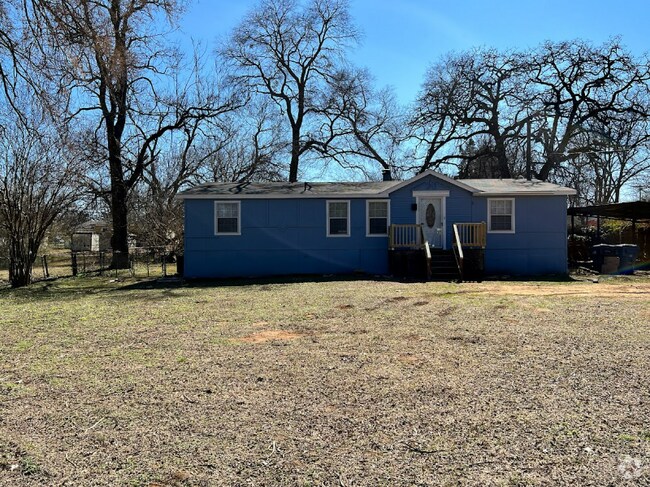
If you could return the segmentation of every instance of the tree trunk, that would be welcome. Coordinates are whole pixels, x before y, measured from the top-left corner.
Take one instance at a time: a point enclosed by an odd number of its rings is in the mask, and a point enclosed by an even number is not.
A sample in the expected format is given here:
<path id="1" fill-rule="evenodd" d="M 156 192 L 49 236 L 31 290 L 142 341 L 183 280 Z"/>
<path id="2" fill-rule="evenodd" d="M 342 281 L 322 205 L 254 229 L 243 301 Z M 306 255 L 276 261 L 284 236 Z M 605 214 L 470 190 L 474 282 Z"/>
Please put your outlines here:
<path id="1" fill-rule="evenodd" d="M 289 177 L 289 182 L 297 182 L 298 178 L 298 172 L 300 152 L 300 133 L 299 129 L 294 128 L 292 132 L 292 144 L 291 159 Z"/>
<path id="2" fill-rule="evenodd" d="M 508 161 L 506 153 L 506 150 L 503 138 L 499 137 L 500 138 L 495 138 L 495 150 L 497 154 L 498 170 L 499 174 L 499 178 L 509 179 L 513 176 L 508 165 Z"/>
<path id="3" fill-rule="evenodd" d="M 551 169 L 558 166 L 559 164 L 555 157 L 549 155 L 546 161 L 538 173 L 537 178 L 542 181 L 547 181 L 549 177 Z"/>
<path id="4" fill-rule="evenodd" d="M 126 189 L 124 183 L 112 184 L 111 193 L 111 207 L 113 231 L 111 239 L 111 245 L 113 252 L 113 256 L 111 266 L 114 269 L 125 269 L 129 267 L 128 229 L 127 218 L 128 211 Z"/>
<path id="5" fill-rule="evenodd" d="M 19 242 L 12 238 L 10 243 L 9 268 L 9 280 L 12 287 L 15 288 L 22 287 L 30 284 L 31 282 L 33 264 L 36 257 L 36 253 L 31 251 L 31 249 L 22 247 Z"/>
<path id="6" fill-rule="evenodd" d="M 111 268 L 116 269 L 125 269 L 129 267 L 128 228 L 128 212 L 127 201 L 128 191 L 124 180 L 121 159 L 121 153 L 120 142 L 109 134 L 109 160 L 111 175 L 111 209 L 113 230 L 111 238 L 111 245 L 113 253 Z"/>

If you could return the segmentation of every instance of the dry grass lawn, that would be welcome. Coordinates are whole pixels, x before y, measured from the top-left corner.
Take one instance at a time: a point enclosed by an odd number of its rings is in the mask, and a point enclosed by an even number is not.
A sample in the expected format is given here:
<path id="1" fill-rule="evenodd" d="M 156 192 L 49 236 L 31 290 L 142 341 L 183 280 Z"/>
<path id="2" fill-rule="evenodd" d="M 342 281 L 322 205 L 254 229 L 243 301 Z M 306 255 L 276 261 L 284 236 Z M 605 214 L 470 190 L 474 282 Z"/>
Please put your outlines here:
<path id="1" fill-rule="evenodd" d="M 362 281 L 231 283 L 191 285 L 128 280 L 114 282 L 106 277 L 43 282 L 24 290 L 0 290 L 0 485 L 132 486 L 293 485 L 383 486 L 440 485 L 650 485 L 650 278 L 619 278 L 598 282 L 487 282 L 479 284 L 413 283 Z"/>

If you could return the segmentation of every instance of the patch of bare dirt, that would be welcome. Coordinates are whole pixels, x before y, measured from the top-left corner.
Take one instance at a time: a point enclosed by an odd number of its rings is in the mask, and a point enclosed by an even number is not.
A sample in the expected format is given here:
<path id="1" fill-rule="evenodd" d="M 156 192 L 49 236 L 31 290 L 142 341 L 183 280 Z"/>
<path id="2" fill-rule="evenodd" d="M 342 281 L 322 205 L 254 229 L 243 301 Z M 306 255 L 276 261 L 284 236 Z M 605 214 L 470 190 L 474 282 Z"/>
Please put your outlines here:
<path id="1" fill-rule="evenodd" d="M 385 302 L 389 303 L 396 302 L 400 302 L 408 300 L 409 298 L 405 296 L 394 296 L 396 297 L 392 297 L 385 300 Z"/>
<path id="2" fill-rule="evenodd" d="M 303 336 L 303 334 L 282 330 L 267 330 L 248 335 L 237 339 L 238 342 L 249 343 L 263 343 L 276 340 L 292 340 L 297 339 Z"/>
<path id="3" fill-rule="evenodd" d="M 411 354 L 402 354 L 397 357 L 398 361 L 399 361 L 405 364 L 409 364 L 411 365 L 421 363 L 424 361 L 421 357 Z"/>
<path id="4" fill-rule="evenodd" d="M 650 285 L 642 284 L 605 284 L 589 283 L 570 285 L 572 286 L 555 284 L 547 285 L 518 285 L 510 283 L 505 285 L 493 283 L 489 285 L 474 291 L 480 293 L 487 293 L 498 296 L 575 296 L 594 297 L 615 298 L 619 297 L 647 299 L 650 297 Z"/>

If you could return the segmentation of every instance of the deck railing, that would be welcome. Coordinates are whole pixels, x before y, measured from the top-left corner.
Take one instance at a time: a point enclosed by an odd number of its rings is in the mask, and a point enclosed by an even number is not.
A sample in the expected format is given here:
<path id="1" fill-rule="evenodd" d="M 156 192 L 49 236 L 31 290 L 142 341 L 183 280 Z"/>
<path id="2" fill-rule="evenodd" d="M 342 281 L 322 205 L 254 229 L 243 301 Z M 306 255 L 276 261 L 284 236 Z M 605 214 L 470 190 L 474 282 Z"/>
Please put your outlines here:
<path id="1" fill-rule="evenodd" d="M 455 234 L 454 245 L 457 245 L 461 247 L 482 248 L 486 248 L 486 230 L 487 226 L 485 222 L 478 223 L 456 223 L 453 225 Z M 456 233 L 458 234 L 456 238 Z"/>
<path id="2" fill-rule="evenodd" d="M 423 228 L 421 224 L 391 224 L 389 231 L 389 250 L 402 249 L 424 250 L 424 253 L 427 279 L 431 279 L 431 252 L 427 241 L 424 236 Z"/>
<path id="3" fill-rule="evenodd" d="M 487 226 L 484 221 L 479 223 L 457 223 L 453 224 L 453 249 L 461 279 L 461 282 L 465 277 L 466 266 L 465 259 L 465 254 L 464 249 L 485 249 L 486 245 L 486 240 Z"/>
<path id="4" fill-rule="evenodd" d="M 389 248 L 392 250 L 397 248 L 406 249 L 417 249 L 422 248 L 424 240 L 423 230 L 421 224 L 390 224 L 389 241 Z"/>

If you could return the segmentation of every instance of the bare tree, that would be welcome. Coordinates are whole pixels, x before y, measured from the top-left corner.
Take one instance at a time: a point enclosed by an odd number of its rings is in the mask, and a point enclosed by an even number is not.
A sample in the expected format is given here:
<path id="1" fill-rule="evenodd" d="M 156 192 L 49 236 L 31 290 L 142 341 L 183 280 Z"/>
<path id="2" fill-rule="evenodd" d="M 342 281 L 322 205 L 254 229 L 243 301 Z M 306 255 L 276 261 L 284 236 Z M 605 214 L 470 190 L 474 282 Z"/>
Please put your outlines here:
<path id="1" fill-rule="evenodd" d="M 211 120 L 195 120 L 176 133 L 172 139 L 159 146 L 151 146 L 157 153 L 151 156 L 152 161 L 146 168 L 142 177 L 143 183 L 132 192 L 129 202 L 132 218 L 132 231 L 145 246 L 166 247 L 169 252 L 182 253 L 183 215 L 183 204 L 175 198 L 178 192 L 190 185 L 210 181 L 229 181 L 282 180 L 284 167 L 280 161 L 280 154 L 284 155 L 285 143 L 276 116 L 268 110 L 268 102 L 260 103 L 251 102 Z"/>
<path id="2" fill-rule="evenodd" d="M 48 81 L 37 73 L 30 72 L 27 68 L 27 62 L 32 51 L 32 45 L 23 34 L 25 23 L 20 10 L 16 5 L 17 0 L 0 3 L 0 97 L 3 101 L 3 109 L 12 110 L 20 122 L 22 115 L 21 106 L 15 105 L 15 101 L 27 87 L 31 87 L 35 94 L 45 89 L 44 84 Z"/>
<path id="3" fill-rule="evenodd" d="M 590 122 L 597 120 L 604 121 L 628 113 L 644 118 L 648 116 L 648 106 L 642 101 L 647 98 L 648 83 L 650 79 L 650 64 L 636 60 L 623 48 L 618 40 L 614 39 L 600 46 L 594 46 L 582 40 L 566 42 L 546 43 L 533 55 L 530 77 L 536 88 L 536 93 L 532 101 L 532 108 L 538 116 L 534 117 L 536 140 L 543 148 L 543 160 L 535 173 L 539 179 L 546 180 L 565 163 L 574 159 L 576 152 L 585 151 L 579 147 L 581 135 L 590 132 Z"/>
<path id="4" fill-rule="evenodd" d="M 491 142 L 488 146 L 496 162 L 496 173 L 493 177 L 512 178 L 512 162 L 508 156 L 508 147 L 510 142 L 517 139 L 524 126 L 529 97 L 527 93 L 529 89 L 526 77 L 528 66 L 526 59 L 521 53 L 511 52 L 501 53 L 494 50 L 476 51 L 472 57 L 474 64 L 464 71 L 468 75 L 471 88 L 471 106 L 462 119 L 462 124 L 468 127 L 470 136 L 487 135 Z"/>
<path id="5" fill-rule="evenodd" d="M 650 173 L 650 120 L 631 111 L 615 116 L 608 116 L 603 120 L 591 120 L 575 138 L 574 144 L 569 151 L 571 156 L 570 163 L 562 166 L 556 173 L 555 177 L 560 180 L 567 179 L 573 184 L 580 188 L 581 204 L 599 204 L 619 202 L 624 187 L 641 181 L 644 174 Z"/>
<path id="6" fill-rule="evenodd" d="M 277 181 L 285 179 L 287 175 L 284 160 L 289 143 L 283 130 L 281 117 L 274 109 L 269 100 L 254 100 L 244 106 L 222 118 L 214 124 L 210 135 L 196 149 L 202 160 L 202 170 L 198 172 L 197 182 L 214 181 Z"/>
<path id="7" fill-rule="evenodd" d="M 15 43 L 12 35 L 13 27 L 13 20 L 8 10 L 9 5 L 4 3 L 0 5 L 0 83 L 2 86 L 6 100 L 10 100 L 9 92 L 10 88 L 10 81 L 11 77 L 9 73 L 14 70 L 16 65 L 15 60 Z"/>
<path id="8" fill-rule="evenodd" d="M 330 134 L 329 143 L 316 149 L 323 156 L 337 162 L 343 169 L 352 169 L 374 179 L 379 169 L 391 173 L 400 172 L 403 156 L 403 148 L 402 143 L 405 137 L 404 117 L 391 89 L 387 88 L 379 90 L 374 88 L 371 74 L 366 69 L 347 68 L 342 69 L 333 76 L 329 86 L 328 98 L 324 112 L 328 122 L 323 124 L 322 131 Z"/>
<path id="9" fill-rule="evenodd" d="M 106 196 L 110 204 L 113 227 L 111 243 L 114 251 L 113 267 L 128 266 L 128 196 L 153 160 L 157 144 L 170 133 L 182 129 L 194 120 L 211 117 L 224 110 L 221 103 L 209 94 L 199 100 L 189 98 L 187 92 L 165 93 L 162 87 L 170 84 L 168 75 L 179 69 L 176 53 L 162 42 L 161 24 L 172 25 L 180 7 L 176 0 L 33 0 L 25 5 L 34 37 L 40 40 L 40 46 L 48 46 L 48 57 L 41 58 L 38 67 L 60 81 L 67 94 L 70 117 L 94 120 L 95 128 L 94 141 L 99 144 L 98 150 L 107 170 L 108 183 L 102 182 L 95 189 Z M 100 174 L 95 181 L 102 181 Z"/>
<path id="10" fill-rule="evenodd" d="M 480 135 L 470 139 L 460 147 L 460 162 L 458 166 L 458 173 L 460 178 L 492 178 L 499 177 L 500 172 L 499 167 L 499 162 L 495 154 L 495 150 L 493 142 L 487 135 Z"/>
<path id="11" fill-rule="evenodd" d="M 616 39 L 597 47 L 579 40 L 570 42 L 547 43 L 529 52 L 501 52 L 483 49 L 447 56 L 428 71 L 422 91 L 414 107 L 410 123 L 420 170 L 448 163 L 457 164 L 461 176 L 510 177 L 527 173 L 525 161 L 527 138 L 531 144 L 532 175 L 540 179 L 567 182 L 581 188 L 586 199 L 618 199 L 622 186 L 648 169 L 645 154 L 648 110 L 649 64 L 631 57 Z"/>
<path id="12" fill-rule="evenodd" d="M 46 233 L 56 219 L 70 209 L 76 197 L 77 175 L 84 170 L 65 129 L 59 126 L 37 107 L 30 106 L 24 97 L 13 99 L 13 105 L 22 109 L 20 117 L 6 106 L 0 124 L 0 211 L 0 225 L 8 239 L 9 255 L 9 279 L 13 287 L 25 286 L 31 282 L 32 268 Z"/>
<path id="13" fill-rule="evenodd" d="M 426 149 L 421 159 L 420 171 L 459 159 L 465 168 L 477 157 L 494 160 L 493 177 L 512 177 L 512 162 L 508 156 L 508 143 L 518 137 L 525 123 L 526 93 L 528 89 L 525 77 L 527 66 L 523 56 L 513 52 L 501 53 L 495 50 L 480 49 L 455 55 L 449 55 L 428 71 L 422 91 L 416 103 L 411 121 L 414 136 L 420 145 Z M 459 150 L 470 140 L 487 138 L 489 140 L 480 144 L 480 152 Z"/>
<path id="14" fill-rule="evenodd" d="M 647 171 L 642 174 L 640 174 L 633 189 L 637 192 L 638 201 L 650 201 L 650 171 Z"/>
<path id="15" fill-rule="evenodd" d="M 325 139 L 321 137 L 322 113 L 328 108 L 322 104 L 327 99 L 322 95 L 336 70 L 345 46 L 356 38 L 356 33 L 349 16 L 347 2 L 343 0 L 311 0 L 304 6 L 295 0 L 263 0 L 242 22 L 235 30 L 228 43 L 221 50 L 221 55 L 232 63 L 234 69 L 233 80 L 237 83 L 244 83 L 257 93 L 270 98 L 277 104 L 287 123 L 291 136 L 291 158 L 288 174 L 289 181 L 297 181 L 299 172 L 301 156 L 318 147 L 323 147 L 332 141 L 332 134 L 326 131 Z"/>
<path id="16" fill-rule="evenodd" d="M 460 149 L 466 138 L 462 130 L 463 114 L 469 111 L 471 87 L 464 73 L 467 62 L 466 55 L 459 56 L 449 55 L 429 68 L 419 94 L 412 108 L 408 123 L 410 138 L 415 141 L 414 152 L 412 159 L 416 163 L 410 168 L 419 172 L 437 168 L 442 164 L 448 163 L 459 158 L 472 157 L 463 153 Z"/>

